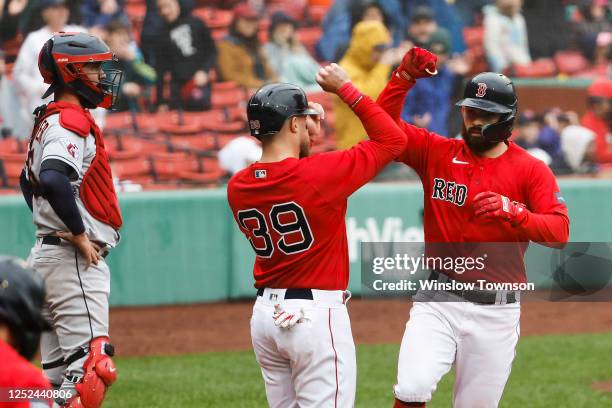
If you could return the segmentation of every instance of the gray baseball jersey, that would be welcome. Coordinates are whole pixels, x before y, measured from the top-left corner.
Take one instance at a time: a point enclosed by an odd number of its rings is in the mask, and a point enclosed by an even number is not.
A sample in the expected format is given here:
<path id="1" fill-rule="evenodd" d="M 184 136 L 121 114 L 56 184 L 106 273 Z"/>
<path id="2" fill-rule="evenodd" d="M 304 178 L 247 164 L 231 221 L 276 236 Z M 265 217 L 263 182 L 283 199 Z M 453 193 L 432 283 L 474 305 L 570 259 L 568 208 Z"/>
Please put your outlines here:
<path id="1" fill-rule="evenodd" d="M 106 243 L 111 247 L 115 247 L 120 238 L 119 233 L 112 227 L 94 218 L 87 210 L 79 196 L 79 189 L 84 176 L 95 157 L 96 151 L 95 139 L 93 135 L 84 138 L 62 127 L 59 122 L 59 115 L 50 115 L 41 124 L 32 147 L 33 153 L 31 170 L 38 180 L 42 162 L 48 159 L 57 159 L 67 164 L 73 168 L 78 176 L 76 180 L 70 180 L 75 199 L 85 227 L 86 233 L 90 240 Z M 36 236 L 52 235 L 57 231 L 69 231 L 46 199 L 40 196 L 33 199 L 33 219 L 36 226 Z"/>

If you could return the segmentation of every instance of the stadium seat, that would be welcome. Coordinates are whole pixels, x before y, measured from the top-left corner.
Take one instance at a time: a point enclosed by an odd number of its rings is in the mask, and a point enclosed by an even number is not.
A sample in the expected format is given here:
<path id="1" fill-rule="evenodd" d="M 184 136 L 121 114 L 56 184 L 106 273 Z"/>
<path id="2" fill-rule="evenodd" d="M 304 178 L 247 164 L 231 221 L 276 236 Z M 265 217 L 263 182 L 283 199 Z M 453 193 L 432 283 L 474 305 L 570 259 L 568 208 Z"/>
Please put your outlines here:
<path id="1" fill-rule="evenodd" d="M 246 100 L 246 92 L 242 88 L 236 87 L 232 89 L 221 90 L 214 85 L 213 84 L 211 97 L 212 109 L 218 109 L 229 108 L 237 105 L 237 104 Z"/>
<path id="2" fill-rule="evenodd" d="M 558 70 L 562 74 L 573 75 L 588 69 L 589 63 L 586 59 L 580 52 L 576 51 L 558 51 L 554 56 L 554 61 Z"/>
<path id="3" fill-rule="evenodd" d="M 16 153 L 24 151 L 23 145 L 19 140 L 15 138 L 10 137 L 8 138 L 0 139 L 0 154 L 9 154 Z"/>
<path id="4" fill-rule="evenodd" d="M 553 59 L 543 58 L 534 61 L 530 64 L 517 66 L 514 67 L 514 72 L 515 76 L 520 77 L 547 77 L 554 76 L 556 72 L 556 67 Z"/>
<path id="5" fill-rule="evenodd" d="M 215 149 L 216 147 L 215 135 L 207 133 L 201 133 L 196 135 L 182 136 L 176 135 L 168 137 L 169 146 L 171 150 L 188 149 L 198 151 L 209 151 Z"/>
<path id="6" fill-rule="evenodd" d="M 313 27 L 304 27 L 299 29 L 297 33 L 299 41 L 301 42 L 311 55 L 315 55 L 315 47 L 322 35 L 322 30 L 318 25 Z"/>
<path id="7" fill-rule="evenodd" d="M 24 166 L 24 162 L 14 162 L 2 160 L 0 158 L 0 185 L 7 187 L 13 187 L 19 185 L 19 178 L 21 173 Z"/>
<path id="8" fill-rule="evenodd" d="M 137 159 L 118 161 L 111 162 L 111 167 L 113 175 L 121 180 L 130 180 L 136 183 L 144 184 L 153 182 L 151 163 L 148 158 L 137 158 Z"/>
<path id="9" fill-rule="evenodd" d="M 6 162 L 17 163 L 23 165 L 25 162 L 27 158 L 27 154 L 25 153 L 0 153 L 0 159 Z"/>

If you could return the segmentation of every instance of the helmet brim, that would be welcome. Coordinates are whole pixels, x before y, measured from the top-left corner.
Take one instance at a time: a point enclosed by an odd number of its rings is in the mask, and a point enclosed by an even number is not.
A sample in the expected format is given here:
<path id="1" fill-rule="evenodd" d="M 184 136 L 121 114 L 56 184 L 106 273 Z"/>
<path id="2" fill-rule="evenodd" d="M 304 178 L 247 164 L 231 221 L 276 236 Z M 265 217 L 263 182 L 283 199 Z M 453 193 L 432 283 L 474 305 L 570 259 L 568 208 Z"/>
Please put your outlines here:
<path id="1" fill-rule="evenodd" d="M 498 103 L 483 99 L 471 98 L 464 98 L 456 103 L 456 106 L 464 106 L 483 110 L 488 112 L 504 114 L 512 113 L 513 109 Z"/>
<path id="2" fill-rule="evenodd" d="M 299 114 L 302 115 L 322 115 L 320 114 L 322 113 L 315 109 L 307 109 L 301 113 Z"/>

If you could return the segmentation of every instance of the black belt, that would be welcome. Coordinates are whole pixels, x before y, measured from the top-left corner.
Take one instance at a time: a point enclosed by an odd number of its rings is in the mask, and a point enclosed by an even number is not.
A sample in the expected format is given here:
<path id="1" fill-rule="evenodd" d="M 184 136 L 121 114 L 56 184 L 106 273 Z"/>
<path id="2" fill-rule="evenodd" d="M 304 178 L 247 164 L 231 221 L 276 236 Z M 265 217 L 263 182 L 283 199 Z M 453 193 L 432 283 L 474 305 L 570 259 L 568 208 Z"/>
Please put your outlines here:
<path id="1" fill-rule="evenodd" d="M 496 304 L 498 291 L 474 290 L 448 290 L 444 289 L 445 292 L 451 293 L 468 301 L 473 303 L 484 304 Z M 515 291 L 505 292 L 506 303 L 513 303 L 517 302 L 516 293 Z M 441 275 L 446 277 L 449 283 L 453 281 L 452 279 L 443 274 L 433 271 L 432 271 L 428 279 L 438 281 Z"/>
<path id="2" fill-rule="evenodd" d="M 57 236 L 43 236 L 42 239 L 42 244 L 45 245 L 51 245 L 60 246 L 62 242 L 61 238 Z M 104 258 L 106 258 L 109 253 L 108 249 L 103 249 L 100 251 L 100 255 Z"/>
<path id="3" fill-rule="evenodd" d="M 311 289 L 291 288 L 285 290 L 284 300 L 293 299 L 298 299 L 313 300 L 313 295 Z M 264 292 L 264 288 L 259 288 L 257 292 L 257 296 L 263 297 Z"/>

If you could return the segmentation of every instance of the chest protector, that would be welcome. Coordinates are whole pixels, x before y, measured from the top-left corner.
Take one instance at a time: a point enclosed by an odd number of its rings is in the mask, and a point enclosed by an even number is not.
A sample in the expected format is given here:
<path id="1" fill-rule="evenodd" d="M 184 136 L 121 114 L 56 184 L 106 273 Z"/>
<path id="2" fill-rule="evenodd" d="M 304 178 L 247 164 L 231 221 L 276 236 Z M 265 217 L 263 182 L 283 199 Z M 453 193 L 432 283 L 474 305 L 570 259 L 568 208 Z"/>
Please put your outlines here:
<path id="1" fill-rule="evenodd" d="M 30 170 L 30 157 L 32 153 L 32 145 L 39 132 L 39 127 L 48 116 L 59 114 L 59 122 L 62 127 L 73 132 L 84 139 L 93 134 L 96 146 L 96 155 L 84 176 L 79 191 L 81 200 L 89 213 L 96 219 L 118 230 L 122 224 L 122 218 L 113 182 L 108 156 L 100 130 L 89 111 L 73 104 L 61 102 L 53 102 L 44 107 L 38 108 L 35 114 L 37 115 L 30 142 L 30 147 L 28 156 L 28 175 L 33 185 L 37 184 Z"/>

